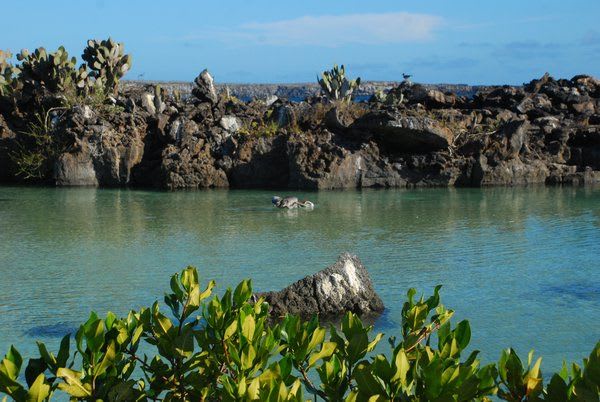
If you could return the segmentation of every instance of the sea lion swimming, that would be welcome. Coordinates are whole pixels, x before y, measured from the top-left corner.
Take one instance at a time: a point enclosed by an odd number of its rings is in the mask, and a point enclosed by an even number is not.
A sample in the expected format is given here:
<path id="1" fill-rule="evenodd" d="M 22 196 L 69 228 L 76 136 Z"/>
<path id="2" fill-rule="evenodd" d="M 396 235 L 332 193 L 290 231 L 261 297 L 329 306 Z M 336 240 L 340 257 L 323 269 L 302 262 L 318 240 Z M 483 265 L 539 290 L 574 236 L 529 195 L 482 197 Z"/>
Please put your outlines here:
<path id="1" fill-rule="evenodd" d="M 289 209 L 301 207 L 308 208 L 314 208 L 314 204 L 310 201 L 306 200 L 299 201 L 297 197 L 289 196 L 284 197 L 274 196 L 272 199 L 272 204 L 279 208 L 285 208 Z"/>

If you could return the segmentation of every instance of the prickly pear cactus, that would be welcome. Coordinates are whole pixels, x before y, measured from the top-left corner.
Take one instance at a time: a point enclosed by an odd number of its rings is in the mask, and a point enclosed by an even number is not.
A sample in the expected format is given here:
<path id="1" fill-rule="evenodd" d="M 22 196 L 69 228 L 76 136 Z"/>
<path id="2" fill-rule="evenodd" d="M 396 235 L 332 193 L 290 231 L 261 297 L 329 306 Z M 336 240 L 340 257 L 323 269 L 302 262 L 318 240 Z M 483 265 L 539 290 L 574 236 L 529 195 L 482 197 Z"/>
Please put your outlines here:
<path id="1" fill-rule="evenodd" d="M 0 50 L 0 96 L 5 96 L 9 94 L 15 88 L 18 83 L 16 76 L 19 74 L 20 70 L 12 65 L 13 64 L 9 62 L 13 54 L 8 51 L 4 51 Z"/>
<path id="2" fill-rule="evenodd" d="M 118 85 L 120 80 L 127 72 L 131 67 L 132 60 L 131 55 L 124 54 L 124 47 L 123 43 L 117 43 L 111 38 L 101 41 L 95 40 L 88 40 L 87 46 L 82 54 L 82 58 L 87 64 L 91 71 L 90 75 L 96 79 L 96 83 L 104 88 L 105 92 L 116 94 L 118 91 Z"/>
<path id="3" fill-rule="evenodd" d="M 78 94 L 83 96 L 87 96 L 95 90 L 96 83 L 91 77 L 86 64 L 81 64 L 77 71 L 74 72 L 75 83 L 77 90 Z"/>
<path id="4" fill-rule="evenodd" d="M 45 48 L 41 47 L 36 49 L 32 54 L 26 49 L 22 50 L 17 56 L 17 60 L 21 62 L 19 69 L 19 78 L 24 85 L 32 87 L 43 86 L 52 92 L 61 92 L 66 90 L 73 84 L 76 61 L 75 57 L 69 58 L 68 52 L 62 46 L 52 53 L 48 53 Z"/>
<path id="5" fill-rule="evenodd" d="M 321 78 L 317 78 L 317 80 L 327 98 L 331 101 L 336 101 L 340 100 L 346 102 L 350 102 L 353 92 L 360 86 L 360 78 L 353 80 L 349 80 L 345 75 L 345 69 L 344 65 L 339 66 L 335 64 L 332 70 L 323 72 Z"/>
<path id="6" fill-rule="evenodd" d="M 153 102 L 157 113 L 161 113 L 166 109 L 166 105 L 164 101 L 165 95 L 166 95 L 166 91 L 159 86 L 161 85 L 155 85 L 154 88 L 154 97 Z"/>
<path id="7" fill-rule="evenodd" d="M 392 88 L 387 94 L 383 90 L 378 90 L 371 98 L 371 102 L 381 103 L 398 106 L 404 103 L 405 99 L 404 94 L 401 87 Z"/>

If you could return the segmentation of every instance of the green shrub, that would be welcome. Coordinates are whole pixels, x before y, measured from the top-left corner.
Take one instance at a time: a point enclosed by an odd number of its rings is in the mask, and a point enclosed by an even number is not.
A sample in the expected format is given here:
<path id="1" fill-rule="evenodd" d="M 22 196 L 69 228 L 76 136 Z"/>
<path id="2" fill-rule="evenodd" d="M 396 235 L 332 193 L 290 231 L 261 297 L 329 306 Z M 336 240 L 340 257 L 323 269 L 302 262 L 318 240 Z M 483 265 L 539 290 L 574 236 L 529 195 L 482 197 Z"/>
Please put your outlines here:
<path id="1" fill-rule="evenodd" d="M 48 401 L 56 394 L 66 394 L 75 401 L 302 401 L 306 391 L 316 399 L 331 401 L 489 401 L 493 395 L 508 401 L 598 401 L 600 381 L 600 342 L 581 367 L 576 365 L 551 377 L 544 387 L 539 358 L 534 364 L 530 353 L 526 368 L 512 349 L 503 352 L 499 362 L 481 367 L 475 350 L 463 359 L 462 354 L 470 342 L 471 332 L 468 320 L 451 325 L 452 312 L 440 305 L 439 286 L 431 297 L 415 299 L 415 290 L 411 289 L 403 307 L 400 338 L 389 338 L 390 354 L 373 354 L 384 334 L 372 335 L 373 330 L 352 313 L 346 314 L 338 327 L 330 326 L 329 331 L 319 324 L 318 317 L 305 321 L 296 316 L 287 316 L 280 322 L 272 324 L 267 303 L 262 299 L 254 300 L 250 281 L 243 281 L 233 291 L 228 288 L 221 297 L 212 296 L 214 281 L 201 288 L 196 269 L 189 267 L 170 279 L 170 292 L 163 297 L 169 313 L 162 312 L 158 303 L 120 318 L 109 312 L 104 319 L 93 313 L 75 334 L 73 343 L 69 335 L 63 337 L 56 355 L 38 341 L 39 357 L 30 359 L 26 366 L 18 350 L 12 346 L 0 364 L 0 392 L 17 401 Z"/>
<path id="2" fill-rule="evenodd" d="M 63 107 L 58 107 L 34 113 L 33 117 L 27 124 L 26 129 L 20 132 L 16 142 L 16 149 L 8 155 L 16 168 L 16 174 L 21 177 L 27 180 L 44 180 L 50 175 L 52 168 L 52 164 L 60 154 L 66 151 L 68 147 L 66 139 L 52 127 L 51 118 L 51 113 L 56 112 L 65 111 Z"/>
<path id="3" fill-rule="evenodd" d="M 240 134 L 251 137 L 272 137 L 276 135 L 279 131 L 279 127 L 276 121 L 267 120 L 266 122 L 261 119 L 252 121 L 248 124 L 244 124 L 242 128 L 239 131 Z"/>

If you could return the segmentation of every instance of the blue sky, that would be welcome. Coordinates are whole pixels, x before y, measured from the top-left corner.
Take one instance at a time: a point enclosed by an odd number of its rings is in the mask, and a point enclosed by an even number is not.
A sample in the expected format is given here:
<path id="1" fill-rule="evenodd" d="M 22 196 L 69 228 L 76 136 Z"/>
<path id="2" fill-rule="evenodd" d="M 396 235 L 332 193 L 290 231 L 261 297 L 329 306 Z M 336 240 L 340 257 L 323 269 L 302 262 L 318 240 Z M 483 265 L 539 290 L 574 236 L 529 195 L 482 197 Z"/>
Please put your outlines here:
<path id="1" fill-rule="evenodd" d="M 82 2 L 59 0 L 31 0 L 24 2 L 12 1 L 2 5 L 3 15 L 15 18 L 3 18 L 0 48 L 14 51 L 42 46 L 52 50 L 62 44 L 74 55 L 80 55 L 87 39 L 111 37 L 125 43 L 126 50 L 133 55 L 134 65 L 127 78 L 191 81 L 203 68 L 208 68 L 219 82 L 313 82 L 317 73 L 336 63 L 345 64 L 350 75 L 369 80 L 400 80 L 402 72 L 412 73 L 415 81 L 428 83 L 519 84 L 549 71 L 553 76 L 569 78 L 580 72 L 600 76 L 600 1 L 508 0 L 451 1 L 403 0 L 323 0 L 279 1 L 254 0 L 190 1 L 93 0 Z"/>

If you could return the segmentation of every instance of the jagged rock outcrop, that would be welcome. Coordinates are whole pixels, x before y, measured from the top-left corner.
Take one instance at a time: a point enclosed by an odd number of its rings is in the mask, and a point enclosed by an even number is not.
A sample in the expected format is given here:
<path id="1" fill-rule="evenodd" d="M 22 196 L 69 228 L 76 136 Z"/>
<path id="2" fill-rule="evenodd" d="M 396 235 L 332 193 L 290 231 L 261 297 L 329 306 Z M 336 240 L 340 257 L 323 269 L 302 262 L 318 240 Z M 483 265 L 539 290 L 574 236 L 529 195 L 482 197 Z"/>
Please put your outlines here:
<path id="1" fill-rule="evenodd" d="M 492 137 L 486 150 L 476 160 L 474 168 L 474 178 L 478 185 L 518 185 L 544 183 L 549 175 L 549 170 L 545 163 L 528 152 L 528 147 L 530 124 L 525 120 L 514 120 L 506 124 L 496 133 Z"/>
<path id="2" fill-rule="evenodd" d="M 403 83 L 400 87 L 405 99 L 408 104 L 415 104 L 419 103 L 429 108 L 435 109 L 440 108 L 449 108 L 453 107 L 457 100 L 457 96 L 455 94 L 445 93 L 437 89 L 429 88 L 419 84 L 409 84 Z"/>
<path id="3" fill-rule="evenodd" d="M 54 176 L 55 184 L 59 186 L 98 186 L 99 183 L 93 160 L 94 158 L 88 142 L 82 142 L 77 152 L 69 152 L 61 154 L 55 164 L 54 169 Z"/>
<path id="4" fill-rule="evenodd" d="M 77 107 L 72 110 L 63 130 L 66 137 L 74 139 L 72 145 L 58 156 L 53 169 L 53 178 L 56 185 L 65 186 L 123 186 L 131 184 L 131 171 L 142 159 L 144 148 L 144 139 L 146 135 L 146 125 L 145 120 L 125 112 L 112 114 L 107 118 L 100 116 L 92 111 L 87 107 Z"/>
<path id="5" fill-rule="evenodd" d="M 195 121 L 187 117 L 178 117 L 168 124 L 162 132 L 161 141 L 157 147 L 162 147 L 158 162 L 159 164 L 156 186 L 170 189 L 189 188 L 229 188 L 228 178 L 223 169 L 216 166 L 214 151 L 232 135 L 220 127 L 214 126 L 207 132 L 203 124 L 199 124 Z"/>
<path id="6" fill-rule="evenodd" d="M 345 253 L 339 257 L 337 262 L 329 267 L 315 274 L 306 277 L 278 292 L 269 292 L 257 295 L 264 297 L 271 307 L 271 314 L 275 317 L 281 317 L 287 313 L 300 315 L 305 317 L 317 314 L 323 317 L 333 317 L 340 316 L 348 311 L 361 315 L 380 314 L 384 309 L 383 302 L 377 294 L 374 289 L 368 272 L 357 256 Z"/>
<path id="7" fill-rule="evenodd" d="M 311 137 L 300 135 L 293 136 L 289 139 L 287 150 L 289 161 L 289 187 L 294 188 L 321 189 L 354 188 L 360 187 L 360 179 L 362 168 L 362 157 L 359 153 L 335 144 L 332 133 L 325 131 Z"/>
<path id="8" fill-rule="evenodd" d="M 379 111 L 369 113 L 353 123 L 352 129 L 359 132 L 363 138 L 374 138 L 392 150 L 405 153 L 424 153 L 448 148 L 452 140 L 453 134 L 448 128 L 444 127 L 432 118 L 425 116 L 406 115 L 395 111 Z"/>
<path id="9" fill-rule="evenodd" d="M 15 146 L 16 133 L 9 127 L 4 117 L 0 113 L 0 181 L 6 182 L 15 180 L 15 167 L 10 158 L 10 154 L 15 151 L 16 151 Z"/>
<path id="10" fill-rule="evenodd" d="M 192 94 L 201 101 L 209 102 L 214 104 L 218 102 L 218 97 L 216 89 L 214 85 L 214 80 L 210 73 L 205 68 L 194 81 L 197 86 L 192 90 Z"/>
<path id="11" fill-rule="evenodd" d="M 214 160 L 207 154 L 194 154 L 188 149 L 179 150 L 173 146 L 169 146 L 164 150 L 161 169 L 164 187 L 169 189 L 190 188 L 227 188 L 229 185 L 227 177 L 224 171 L 214 166 Z"/>
<path id="12" fill-rule="evenodd" d="M 181 100 L 153 87 L 135 88 L 102 105 L 62 108 L 49 114 L 47 133 L 54 143 L 44 157 L 46 170 L 38 181 L 57 185 L 140 186 L 171 189 L 224 187 L 237 188 L 281 188 L 325 189 L 389 187 L 519 185 L 539 183 L 558 184 L 587 184 L 597 182 L 600 175 L 600 81 L 590 76 L 577 76 L 569 80 L 556 80 L 547 75 L 522 87 L 497 87 L 470 98 L 415 84 L 403 84 L 395 88 L 393 99 L 375 98 L 368 103 L 352 104 L 329 104 L 319 96 L 299 103 L 283 100 L 243 102 L 224 93 L 218 94 L 210 73 L 204 70 L 196 80 L 195 98 Z M 16 175 L 18 164 L 14 159 L 15 150 L 31 147 L 36 142 L 24 133 L 36 115 L 34 110 L 11 111 L 6 101 L 0 113 L 0 181 L 22 181 L 25 176 Z"/>
<path id="13" fill-rule="evenodd" d="M 276 137 L 242 138 L 235 145 L 235 149 L 231 157 L 227 156 L 223 158 L 221 165 L 228 167 L 227 171 L 231 186 L 238 188 L 283 188 L 288 187 L 290 172 L 287 156 L 287 137 L 283 136 Z"/>

